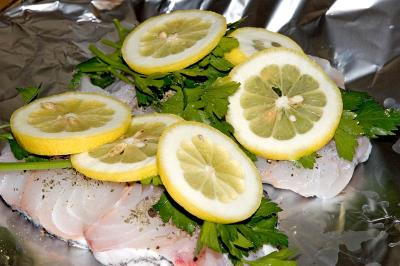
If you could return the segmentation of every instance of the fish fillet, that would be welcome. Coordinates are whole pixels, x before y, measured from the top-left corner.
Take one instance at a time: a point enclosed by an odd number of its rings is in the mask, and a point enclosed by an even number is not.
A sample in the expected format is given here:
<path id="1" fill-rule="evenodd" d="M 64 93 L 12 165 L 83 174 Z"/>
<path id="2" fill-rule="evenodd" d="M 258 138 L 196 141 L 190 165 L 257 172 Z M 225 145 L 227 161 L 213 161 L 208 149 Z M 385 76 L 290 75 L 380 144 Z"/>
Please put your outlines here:
<path id="1" fill-rule="evenodd" d="M 358 145 L 355 156 L 351 162 L 339 157 L 333 140 L 327 145 L 317 152 L 319 156 L 313 169 L 308 169 L 296 166 L 295 162 L 289 161 L 274 161 L 258 158 L 256 164 L 261 173 L 263 182 L 271 185 L 277 188 L 291 190 L 305 197 L 310 197 L 314 196 L 325 199 L 334 197 L 340 193 L 347 185 L 350 181 L 353 175 L 356 166 L 360 163 L 365 162 L 368 158 L 372 147 L 368 137 L 362 137 L 358 139 Z"/>
<path id="2" fill-rule="evenodd" d="M 89 248 L 100 262 L 106 265 L 164 265 L 230 265 L 229 259 L 224 255 L 205 248 L 197 258 L 193 258 L 198 235 L 197 230 L 192 236 L 169 223 L 165 224 L 151 208 L 158 200 L 163 190 L 162 188 L 137 184 L 116 183 L 97 181 L 86 178 L 72 169 L 59 169 L 49 170 L 18 172 L 0 172 L 0 195 L 12 208 L 21 212 L 36 225 L 42 227 L 50 234 L 75 246 L 83 248 Z M 15 161 L 8 145 L 1 152 L 0 161 Z"/>

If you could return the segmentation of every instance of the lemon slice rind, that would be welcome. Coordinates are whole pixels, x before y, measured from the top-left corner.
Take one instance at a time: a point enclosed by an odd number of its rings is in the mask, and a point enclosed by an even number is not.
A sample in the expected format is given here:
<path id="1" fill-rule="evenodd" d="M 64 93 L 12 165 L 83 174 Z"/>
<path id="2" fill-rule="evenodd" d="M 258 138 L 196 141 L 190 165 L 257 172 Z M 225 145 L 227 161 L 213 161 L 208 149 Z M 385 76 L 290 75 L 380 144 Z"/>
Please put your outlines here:
<path id="1" fill-rule="evenodd" d="M 319 65 L 302 53 L 285 48 L 271 48 L 255 54 L 246 62 L 237 66 L 231 71 L 230 76 L 233 81 L 240 82 L 241 85 L 237 92 L 229 98 L 229 105 L 226 119 L 234 128 L 234 134 L 237 140 L 245 147 L 249 150 L 258 155 L 269 159 L 280 160 L 294 160 L 318 150 L 328 143 L 333 137 L 340 120 L 343 106 L 340 92 L 335 83 L 330 79 Z M 241 107 L 240 98 L 244 91 L 244 84 L 247 79 L 260 71 L 265 67 L 273 64 L 281 65 L 290 64 L 299 67 L 303 74 L 308 74 L 319 82 L 319 87 L 325 94 L 327 101 L 323 114 L 319 121 L 315 123 L 309 131 L 303 134 L 297 134 L 294 138 L 286 140 L 279 140 L 271 137 L 267 138 L 261 137 L 255 134 L 250 128 L 249 121 L 244 118 L 243 108 Z"/>
<path id="2" fill-rule="evenodd" d="M 96 93 L 72 92 L 68 92 L 38 99 L 31 103 L 16 110 L 12 115 L 10 121 L 12 132 L 18 142 L 23 148 L 32 153 L 42 155 L 64 155 L 77 153 L 89 150 L 93 148 L 114 140 L 121 136 L 128 128 L 131 117 L 130 108 L 125 104 L 111 97 Z M 67 131 L 53 133 L 49 132 L 45 132 L 27 122 L 30 114 L 40 109 L 41 104 L 46 103 L 56 103 L 71 99 L 78 99 L 89 102 L 94 101 L 104 103 L 106 108 L 113 110 L 112 119 L 102 126 L 89 128 L 88 130 L 72 132 L 65 132 Z"/>
<path id="3" fill-rule="evenodd" d="M 156 162 L 156 156 L 148 157 L 145 160 L 134 163 L 125 163 L 121 162 L 113 163 L 106 163 L 101 161 L 97 158 L 90 156 L 88 152 L 71 155 L 71 162 L 74 169 L 88 177 L 98 180 L 117 182 L 127 182 L 140 180 L 148 177 L 157 175 L 158 173 Z M 148 123 L 162 123 L 167 126 L 183 120 L 181 117 L 171 114 L 162 114 L 152 113 L 133 117 L 132 120 L 131 125 L 136 125 Z"/>
<path id="4" fill-rule="evenodd" d="M 226 19 L 221 15 L 210 11 L 196 10 L 180 10 L 167 14 L 165 14 L 150 18 L 140 24 L 129 33 L 124 42 L 121 50 L 123 58 L 132 69 L 143 74 L 150 74 L 160 72 L 169 72 L 182 69 L 200 60 L 215 48 L 226 31 Z M 162 25 L 170 20 L 177 19 L 184 19 L 186 18 L 198 18 L 211 23 L 211 26 L 208 33 L 205 38 L 198 40 L 194 46 L 186 49 L 182 52 L 165 57 L 161 59 L 148 56 L 144 56 L 140 54 L 140 38 L 152 28 L 158 25 Z"/>
<path id="5" fill-rule="evenodd" d="M 232 140 L 217 130 L 202 123 L 194 122 L 180 122 L 169 127 L 165 130 L 160 139 L 157 157 L 157 162 L 160 176 L 165 187 L 174 200 L 189 212 L 198 217 L 205 220 L 220 223 L 231 223 L 243 220 L 251 216 L 257 209 L 261 201 L 262 193 L 262 185 L 259 173 L 254 164 Z M 180 148 L 183 141 L 187 141 L 198 135 L 204 136 L 204 138 L 211 140 L 213 144 L 218 145 L 224 149 L 238 165 L 245 174 L 245 190 L 234 199 L 225 203 L 218 200 L 205 197 L 201 192 L 192 188 L 185 179 L 183 170 L 178 159 L 177 152 Z"/>
<path id="6" fill-rule="evenodd" d="M 273 43 L 276 43 L 283 47 L 301 52 L 303 52 L 302 48 L 294 41 L 288 37 L 279 33 L 273 32 L 263 28 L 249 27 L 242 27 L 232 32 L 229 36 L 237 39 L 239 43 L 239 46 L 233 49 L 228 53 L 225 54 L 225 58 L 233 64 L 237 65 L 247 60 L 251 56 L 255 53 L 259 51 L 254 46 L 254 41 L 266 42 L 265 49 L 274 48 Z"/>

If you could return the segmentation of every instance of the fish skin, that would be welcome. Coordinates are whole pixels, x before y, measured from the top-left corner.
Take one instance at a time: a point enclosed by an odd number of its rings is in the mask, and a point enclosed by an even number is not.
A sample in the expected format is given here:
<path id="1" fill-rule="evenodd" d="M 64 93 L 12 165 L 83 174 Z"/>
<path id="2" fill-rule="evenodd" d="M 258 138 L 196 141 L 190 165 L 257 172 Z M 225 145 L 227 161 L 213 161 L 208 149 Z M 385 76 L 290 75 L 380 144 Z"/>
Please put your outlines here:
<path id="1" fill-rule="evenodd" d="M 263 182 L 271 185 L 277 188 L 291 190 L 305 197 L 316 197 L 324 199 L 333 198 L 346 188 L 352 177 L 356 166 L 360 163 L 365 162 L 368 158 L 372 147 L 368 137 L 362 137 L 358 139 L 359 144 L 357 148 L 355 156 L 351 162 L 339 157 L 333 140 L 316 153 L 321 157 L 317 158 L 313 169 L 308 169 L 296 166 L 294 162 L 290 161 L 275 161 L 258 158 L 256 164 L 261 174 Z"/>

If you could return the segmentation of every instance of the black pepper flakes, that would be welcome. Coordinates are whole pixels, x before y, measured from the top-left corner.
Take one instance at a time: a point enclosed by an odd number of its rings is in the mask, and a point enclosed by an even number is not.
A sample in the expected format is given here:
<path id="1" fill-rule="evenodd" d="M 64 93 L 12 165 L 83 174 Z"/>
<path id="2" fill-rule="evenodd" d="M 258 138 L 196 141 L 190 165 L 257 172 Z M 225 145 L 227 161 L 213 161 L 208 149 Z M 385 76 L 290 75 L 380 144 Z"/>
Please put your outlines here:
<path id="1" fill-rule="evenodd" d="M 152 208 L 151 207 L 148 211 L 148 215 L 152 218 L 156 217 L 157 216 L 157 212 Z"/>

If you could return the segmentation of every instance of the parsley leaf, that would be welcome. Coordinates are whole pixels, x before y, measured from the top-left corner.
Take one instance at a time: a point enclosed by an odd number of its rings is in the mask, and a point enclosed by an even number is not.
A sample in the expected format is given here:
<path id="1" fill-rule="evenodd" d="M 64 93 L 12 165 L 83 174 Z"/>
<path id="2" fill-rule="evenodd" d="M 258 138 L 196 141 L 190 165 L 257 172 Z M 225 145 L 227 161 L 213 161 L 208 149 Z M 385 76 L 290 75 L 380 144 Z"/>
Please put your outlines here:
<path id="1" fill-rule="evenodd" d="M 41 85 L 38 86 L 26 87 L 25 88 L 19 87 L 15 89 L 21 94 L 23 101 L 27 104 L 36 99 L 41 89 Z"/>
<path id="2" fill-rule="evenodd" d="M 302 166 L 303 168 L 312 169 L 314 168 L 314 165 L 316 161 L 316 157 L 317 159 L 318 157 L 317 153 L 314 152 L 314 153 L 302 157 L 297 160 L 296 161 L 296 165 Z"/>
<path id="3" fill-rule="evenodd" d="M 257 250 L 265 244 L 270 244 L 276 246 L 288 246 L 288 238 L 276 228 L 277 224 L 277 213 L 281 210 L 276 204 L 265 198 L 263 198 L 260 206 L 257 212 L 252 217 L 245 221 L 233 224 L 217 224 L 209 222 L 204 222 L 201 228 L 201 232 L 198 241 L 196 250 L 197 254 L 206 246 L 218 252 L 224 252 L 229 254 L 230 258 L 234 261 L 241 261 L 244 257 L 248 256 L 249 252 Z"/>
<path id="4" fill-rule="evenodd" d="M 342 91 L 342 97 L 344 108 L 345 110 L 349 110 L 354 112 L 357 116 L 356 118 L 360 125 L 363 129 L 363 134 L 371 138 L 376 138 L 380 136 L 390 135 L 394 135 L 393 131 L 397 130 L 400 125 L 400 111 L 393 109 L 386 109 L 383 107 L 375 100 L 365 92 L 349 91 Z"/>
<path id="5" fill-rule="evenodd" d="M 226 53 L 239 46 L 239 42 L 235 38 L 231 37 L 222 37 L 219 43 L 216 47 L 211 53 L 217 57 L 223 57 L 225 53 Z"/>
<path id="6" fill-rule="evenodd" d="M 172 86 L 171 88 L 175 90 L 176 91 L 174 95 L 170 96 L 165 102 L 161 103 L 161 111 L 164 113 L 170 113 L 174 114 L 181 115 L 184 109 L 185 104 L 184 101 L 184 95 L 182 89 L 178 86 Z"/>
<path id="7" fill-rule="evenodd" d="M 8 132 L 4 132 L 6 133 L 1 133 L 0 136 L 0 140 L 6 140 L 4 141 L 12 140 L 13 138 L 12 134 Z"/>
<path id="8" fill-rule="evenodd" d="M 90 74 L 89 77 L 93 85 L 103 88 L 103 89 L 114 83 L 115 79 L 115 77 L 110 74 L 106 72 L 98 72 L 96 73 Z"/>
<path id="9" fill-rule="evenodd" d="M 235 93 L 238 88 L 240 84 L 236 82 L 231 81 L 229 77 L 226 77 L 217 79 L 214 83 L 204 89 L 204 93 L 201 97 L 202 102 L 206 104 L 204 110 L 210 114 L 213 113 L 220 119 L 224 117 L 227 111 L 228 105 L 228 97 L 234 93 Z"/>
<path id="10" fill-rule="evenodd" d="M 3 140 L 8 141 L 11 150 L 14 156 L 17 160 L 21 160 L 25 159 L 26 162 L 32 162 L 49 161 L 48 157 L 38 156 L 30 153 L 20 146 L 11 133 L 5 132 L 7 133 L 4 133 L 0 134 L 0 140 Z"/>
<path id="11" fill-rule="evenodd" d="M 175 203 L 165 191 L 157 202 L 153 207 L 159 214 L 164 223 L 171 221 L 174 225 L 189 233 L 193 233 L 202 222 L 201 230 L 198 238 L 194 256 L 196 256 L 201 252 L 204 247 L 207 247 L 221 253 L 227 253 L 233 262 L 247 262 L 243 259 L 251 252 L 255 252 L 265 244 L 269 244 L 280 247 L 285 247 L 289 244 L 287 237 L 277 229 L 277 213 L 281 211 L 278 205 L 266 198 L 262 198 L 261 204 L 257 211 L 248 220 L 233 224 L 219 224 L 207 221 L 200 221 Z M 274 252 L 268 257 L 273 262 L 278 261 L 284 261 L 293 254 L 284 248 L 281 252 Z M 265 257 L 264 260 L 256 261 L 254 265 L 258 266 L 263 261 L 267 261 Z"/>
<path id="12" fill-rule="evenodd" d="M 186 212 L 169 197 L 169 195 L 164 192 L 161 196 L 159 200 L 153 207 L 159 214 L 163 222 L 166 223 L 171 220 L 174 225 L 190 234 L 194 232 L 197 226 L 197 219 L 192 216 Z"/>
<path id="13" fill-rule="evenodd" d="M 343 109 L 353 111 L 359 109 L 360 106 L 365 100 L 366 99 L 370 98 L 366 92 L 353 91 L 347 90 L 341 90 L 343 105 Z"/>
<path id="14" fill-rule="evenodd" d="M 371 99 L 364 102 L 356 112 L 357 114 L 357 119 L 364 131 L 365 135 L 371 138 L 376 138 L 380 136 L 391 135 L 395 134 L 393 131 L 397 130 L 400 125 L 400 111 L 393 109 L 385 109 L 375 101 Z"/>
<path id="15" fill-rule="evenodd" d="M 228 101 L 228 97 L 234 93 L 239 88 L 239 83 L 231 81 L 227 76 L 223 78 L 219 78 L 204 88 L 200 86 L 196 88 L 187 89 L 187 88 L 182 89 L 178 86 L 170 86 L 177 92 L 165 101 L 159 103 L 161 111 L 165 113 L 171 113 L 183 116 L 186 120 L 190 120 L 204 122 L 210 124 L 215 123 L 217 129 L 221 129 L 225 131 L 224 133 L 228 133 L 225 129 L 231 130 L 231 126 L 224 121 L 220 120 L 224 118 L 227 111 Z"/>
<path id="16" fill-rule="evenodd" d="M 218 237 L 217 224 L 210 222 L 204 221 L 203 225 L 202 225 L 200 234 L 197 243 L 195 253 L 196 256 L 200 253 L 204 246 L 206 246 L 220 253 L 222 253 Z"/>
<path id="17" fill-rule="evenodd" d="M 347 160 L 352 161 L 356 149 L 358 145 L 357 138 L 363 134 L 363 130 L 356 119 L 356 114 L 352 112 L 348 111 L 344 111 L 340 120 L 339 125 L 335 133 L 334 138 L 337 150 L 339 156 Z"/>
<path id="18" fill-rule="evenodd" d="M 150 185 L 159 186 L 163 184 L 160 177 L 158 176 L 153 176 L 140 180 L 140 183 L 143 185 Z"/>
<path id="19" fill-rule="evenodd" d="M 295 255 L 295 253 L 287 248 L 283 248 L 283 249 L 271 253 L 265 256 L 252 261 L 246 260 L 245 263 L 249 266 L 263 266 L 267 265 L 272 266 L 295 266 L 297 265 L 296 261 L 289 259 Z"/>
<path id="20" fill-rule="evenodd" d="M 214 67 L 216 69 L 223 72 L 229 71 L 233 66 L 230 62 L 223 58 L 214 56 L 212 55 L 210 58 L 210 65 Z"/>
<path id="21" fill-rule="evenodd" d="M 9 144 L 12 152 L 14 156 L 17 160 L 21 160 L 29 156 L 29 153 L 18 144 L 14 138 L 12 139 L 8 139 Z"/>
<path id="22" fill-rule="evenodd" d="M 365 92 L 351 91 L 347 90 L 342 92 L 342 98 L 344 110 L 338 127 L 335 133 L 334 138 L 339 156 L 350 161 L 352 160 L 358 145 L 357 138 L 362 135 L 364 135 L 370 138 L 376 138 L 380 136 L 390 135 L 394 135 L 396 130 L 400 127 L 400 113 L 398 110 L 390 109 L 384 109 L 381 105 Z"/>

